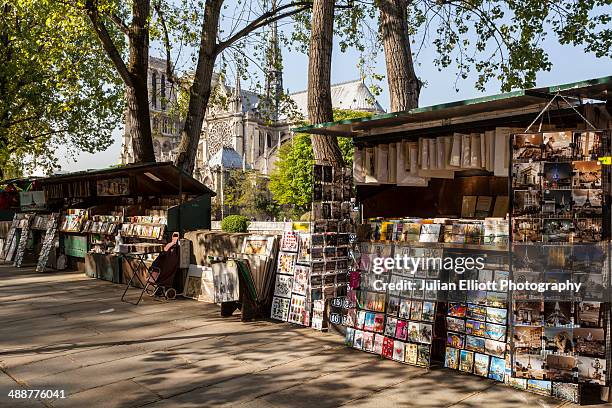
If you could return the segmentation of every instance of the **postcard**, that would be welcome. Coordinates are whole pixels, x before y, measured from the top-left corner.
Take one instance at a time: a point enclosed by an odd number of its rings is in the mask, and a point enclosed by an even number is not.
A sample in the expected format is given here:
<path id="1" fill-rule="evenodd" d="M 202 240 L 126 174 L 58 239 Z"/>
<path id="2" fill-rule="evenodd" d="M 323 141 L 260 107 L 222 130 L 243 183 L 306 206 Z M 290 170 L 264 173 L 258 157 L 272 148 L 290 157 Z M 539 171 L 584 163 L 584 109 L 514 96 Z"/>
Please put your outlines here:
<path id="1" fill-rule="evenodd" d="M 390 359 L 393 357 L 394 347 L 394 341 L 392 337 L 385 337 L 383 340 L 383 344 L 382 351 L 381 355 L 386 358 Z"/>
<path id="2" fill-rule="evenodd" d="M 602 186 L 602 178 L 601 165 L 599 161 L 573 161 L 573 168 L 574 174 L 571 187 L 579 189 L 600 189 Z"/>
<path id="3" fill-rule="evenodd" d="M 579 356 L 577 365 L 579 370 L 579 376 L 580 380 L 585 382 L 594 384 L 605 385 L 605 381 L 606 361 L 604 358 L 595 358 L 591 357 Z"/>
<path id="4" fill-rule="evenodd" d="M 484 353 L 485 351 L 485 339 L 483 338 L 467 335 L 465 339 L 465 349 L 477 352 Z"/>
<path id="5" fill-rule="evenodd" d="M 472 334 L 472 335 L 484 337 L 485 335 L 485 323 L 473 320 L 466 320 L 465 326 L 465 330 L 466 334 Z"/>
<path id="6" fill-rule="evenodd" d="M 572 189 L 573 209 L 577 216 L 587 217 L 592 216 L 598 216 L 602 214 L 602 203 L 603 191 L 600 189 Z"/>
<path id="7" fill-rule="evenodd" d="M 466 317 L 469 319 L 480 320 L 485 321 L 487 317 L 487 310 L 486 306 L 468 304 L 467 306 L 467 310 Z"/>
<path id="8" fill-rule="evenodd" d="M 389 296 L 387 303 L 387 314 L 395 316 L 398 314 L 399 310 L 399 306 L 400 298 L 395 296 Z"/>
<path id="9" fill-rule="evenodd" d="M 413 343 L 405 343 L 405 362 L 415 365 L 417 364 L 418 354 L 418 345 Z"/>
<path id="10" fill-rule="evenodd" d="M 559 382 L 552 382 L 552 393 L 553 397 L 569 401 L 579 405 L 580 399 L 579 386 L 578 384 Z"/>
<path id="11" fill-rule="evenodd" d="M 543 219 L 542 238 L 543 242 L 548 243 L 561 243 L 570 242 L 570 238 L 572 235 L 573 228 L 573 224 L 572 220 L 568 219 Z"/>
<path id="12" fill-rule="evenodd" d="M 575 351 L 582 355 L 594 357 L 605 358 L 605 337 L 603 328 L 573 328 L 573 337 L 575 345 Z"/>
<path id="13" fill-rule="evenodd" d="M 542 347 L 542 330 L 540 327 L 522 326 L 516 326 L 513 331 L 514 349 L 518 351 L 527 352 L 530 350 L 539 351 Z"/>
<path id="14" fill-rule="evenodd" d="M 603 223 L 601 218 L 580 218 L 576 219 L 575 218 L 574 231 L 572 235 L 574 243 L 596 243 L 602 241 L 602 225 Z"/>
<path id="15" fill-rule="evenodd" d="M 527 390 L 527 380 L 522 378 L 510 377 L 508 383 L 511 387 L 523 390 Z"/>
<path id="16" fill-rule="evenodd" d="M 543 164 L 543 189 L 555 189 L 570 188 L 572 183 L 572 164 L 567 162 L 557 162 L 553 163 L 547 162 Z"/>
<path id="17" fill-rule="evenodd" d="M 273 298 L 271 310 L 271 318 L 277 320 L 283 321 L 287 321 L 289 312 L 290 300 L 291 299 L 274 296 Z"/>
<path id="18" fill-rule="evenodd" d="M 474 359 L 474 374 L 485 377 L 488 377 L 489 369 L 489 361 L 490 357 L 484 354 L 476 353 Z"/>
<path id="19" fill-rule="evenodd" d="M 601 132 L 594 132 L 591 131 L 587 132 L 578 132 L 574 134 L 574 142 L 575 146 L 574 151 L 574 156 L 576 160 L 597 160 L 601 152 Z"/>
<path id="20" fill-rule="evenodd" d="M 430 364 L 430 357 L 431 353 L 429 345 L 418 345 L 417 348 L 417 365 L 424 367 L 428 367 Z"/>
<path id="21" fill-rule="evenodd" d="M 546 362 L 544 357 L 540 354 L 518 353 L 514 353 L 513 377 L 532 379 L 541 379 L 545 378 L 546 372 Z"/>
<path id="22" fill-rule="evenodd" d="M 291 293 L 293 285 L 293 276 L 277 274 L 275 283 L 274 296 L 278 296 L 287 298 L 291 297 Z"/>
<path id="23" fill-rule="evenodd" d="M 568 160 L 572 158 L 573 154 L 572 143 L 573 135 L 571 131 L 566 131 L 562 132 L 548 132 L 543 134 L 544 150 L 544 158 L 547 160 Z"/>
<path id="24" fill-rule="evenodd" d="M 422 313 L 423 303 L 422 301 L 413 300 L 411 303 L 411 307 L 410 316 L 411 320 L 421 320 Z"/>
<path id="25" fill-rule="evenodd" d="M 409 299 L 402 299 L 400 300 L 399 311 L 399 317 L 401 318 L 408 319 L 410 318 L 410 314 L 411 302 Z"/>
<path id="26" fill-rule="evenodd" d="M 446 341 L 447 346 L 450 346 L 456 348 L 460 348 L 458 349 L 464 348 L 465 342 L 465 335 L 449 332 L 447 334 L 447 343 Z"/>
<path id="27" fill-rule="evenodd" d="M 368 352 L 372 352 L 374 348 L 374 334 L 370 332 L 364 332 L 363 335 L 363 350 Z"/>
<path id="28" fill-rule="evenodd" d="M 448 310 L 448 315 L 454 317 L 466 317 L 467 307 L 465 304 L 461 303 L 449 303 Z"/>
<path id="29" fill-rule="evenodd" d="M 536 380 L 528 379 L 527 382 L 527 389 L 532 392 L 542 395 L 550 396 L 552 392 L 552 386 L 551 381 Z"/>
<path id="30" fill-rule="evenodd" d="M 544 190 L 541 208 L 542 215 L 546 217 L 557 217 L 561 218 L 566 217 L 570 217 L 572 213 L 572 190 L 556 190 L 551 189 L 547 190 Z"/>
<path id="31" fill-rule="evenodd" d="M 489 377 L 490 378 L 497 381 L 503 382 L 504 379 L 506 363 L 504 358 L 492 357 L 490 358 Z"/>
<path id="32" fill-rule="evenodd" d="M 513 234 L 513 241 L 517 243 L 524 242 L 542 242 L 542 225 L 541 220 L 537 219 L 523 218 L 516 218 L 512 220 Z"/>
<path id="33" fill-rule="evenodd" d="M 401 341 L 395 340 L 394 343 L 393 354 L 392 358 L 397 361 L 404 362 L 405 354 L 405 343 Z"/>
<path id="34" fill-rule="evenodd" d="M 398 320 L 396 324 L 396 328 L 395 337 L 398 339 L 406 341 L 408 334 L 408 322 L 404 320 Z"/>
<path id="35" fill-rule="evenodd" d="M 295 263 L 296 263 L 297 255 L 293 253 L 286 253 L 282 252 L 279 253 L 278 262 L 277 273 L 282 274 L 286 274 L 293 275 Z"/>
<path id="36" fill-rule="evenodd" d="M 486 323 L 485 334 L 487 338 L 494 340 L 505 342 L 506 336 L 506 326 L 502 325 L 499 325 L 491 323 Z"/>
<path id="37" fill-rule="evenodd" d="M 385 336 L 392 337 L 394 337 L 396 332 L 397 323 L 398 319 L 391 317 L 387 317 L 386 322 L 385 330 L 384 332 Z"/>
<path id="38" fill-rule="evenodd" d="M 419 342 L 427 344 L 431 344 L 433 335 L 433 328 L 432 324 L 420 323 L 419 328 L 420 328 L 419 333 Z"/>
<path id="39" fill-rule="evenodd" d="M 428 321 L 433 322 L 435 318 L 435 307 L 436 303 L 432 302 L 424 301 L 423 306 L 421 318 L 424 321 Z"/>
<path id="40" fill-rule="evenodd" d="M 359 349 L 363 349 L 364 343 L 364 332 L 360 330 L 355 330 L 354 337 L 353 347 Z"/>
<path id="41" fill-rule="evenodd" d="M 517 163 L 513 164 L 513 178 L 512 180 L 514 189 L 522 189 L 539 188 L 541 183 L 541 166 L 540 162 L 527 162 L 525 163 Z"/>
<path id="42" fill-rule="evenodd" d="M 382 313 L 376 313 L 375 315 L 374 322 L 374 326 L 372 330 L 373 331 L 377 333 L 382 333 L 384 329 L 385 317 L 386 316 Z"/>
<path id="43" fill-rule="evenodd" d="M 546 379 L 550 380 L 572 382 L 574 379 L 574 374 L 578 363 L 576 356 L 568 355 L 546 354 Z"/>
<path id="44" fill-rule="evenodd" d="M 569 328 L 544 327 L 544 333 L 545 349 L 550 350 L 554 352 L 561 353 L 573 353 L 574 349 L 573 330 Z"/>
<path id="45" fill-rule="evenodd" d="M 412 342 L 420 342 L 420 324 L 416 322 L 408 322 L 408 340 Z"/>
<path id="46" fill-rule="evenodd" d="M 473 371 L 474 359 L 474 352 L 473 352 L 466 350 L 460 350 L 459 370 L 462 371 L 470 373 Z"/>
<path id="47" fill-rule="evenodd" d="M 447 322 L 447 330 L 457 332 L 464 333 L 465 331 L 465 320 L 457 318 L 452 317 L 448 317 L 446 318 Z"/>
<path id="48" fill-rule="evenodd" d="M 527 161 L 531 160 L 536 161 L 542 159 L 542 152 L 543 136 L 540 132 L 536 134 L 515 134 L 513 141 L 513 159 L 517 161 Z"/>
<path id="49" fill-rule="evenodd" d="M 376 333 L 375 335 L 374 333 L 374 346 L 372 352 L 376 354 L 381 355 L 382 353 L 384 338 L 385 337 L 381 334 Z"/>
<path id="50" fill-rule="evenodd" d="M 562 326 L 568 326 L 572 324 L 572 319 L 573 315 L 572 310 L 572 302 L 545 302 L 544 307 L 544 321 L 547 326 L 559 327 Z"/>
<path id="51" fill-rule="evenodd" d="M 577 322 L 580 327 L 587 328 L 592 328 L 601 327 L 602 323 L 601 306 L 601 302 L 584 301 L 577 304 Z"/>
<path id="52" fill-rule="evenodd" d="M 490 307 L 486 307 L 486 321 L 497 324 L 506 325 L 507 323 L 507 309 L 503 309 Z"/>
<path id="53" fill-rule="evenodd" d="M 456 348 L 450 347 L 446 347 L 445 360 L 445 367 L 452 369 L 458 369 L 459 365 L 459 350 Z"/>

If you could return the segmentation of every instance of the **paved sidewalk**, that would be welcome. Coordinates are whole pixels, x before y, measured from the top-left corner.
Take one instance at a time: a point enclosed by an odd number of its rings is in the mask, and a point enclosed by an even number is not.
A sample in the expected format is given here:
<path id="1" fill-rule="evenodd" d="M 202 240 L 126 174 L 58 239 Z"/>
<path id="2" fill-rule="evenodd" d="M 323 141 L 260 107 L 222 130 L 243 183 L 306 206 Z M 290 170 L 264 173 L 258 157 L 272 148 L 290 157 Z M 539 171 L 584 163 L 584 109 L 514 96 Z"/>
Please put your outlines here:
<path id="1" fill-rule="evenodd" d="M 89 278 L 77 273 L 35 274 L 32 268 L 18 269 L 2 264 L 0 273 L 0 407 L 210 407 L 214 406 L 251 407 L 446 407 L 572 407 L 568 403 L 511 389 L 490 381 L 444 369 L 426 370 L 383 360 L 373 355 L 345 348 L 339 337 L 305 328 L 267 321 L 241 323 L 238 317 L 220 318 L 218 306 L 187 300 L 179 300 L 163 303 L 146 299 L 137 307 L 120 301 L 123 286 Z M 10 399 L 7 395 L 10 389 L 64 390 L 67 398 L 38 400 Z"/>

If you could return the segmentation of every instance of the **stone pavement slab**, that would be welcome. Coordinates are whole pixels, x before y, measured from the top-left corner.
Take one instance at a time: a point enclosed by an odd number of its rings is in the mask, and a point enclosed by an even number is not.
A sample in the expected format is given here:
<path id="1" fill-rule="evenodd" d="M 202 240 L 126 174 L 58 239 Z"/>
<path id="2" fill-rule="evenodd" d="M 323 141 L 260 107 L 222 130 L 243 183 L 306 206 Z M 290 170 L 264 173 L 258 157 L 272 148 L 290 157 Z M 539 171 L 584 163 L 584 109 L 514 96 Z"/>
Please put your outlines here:
<path id="1" fill-rule="evenodd" d="M 273 321 L 240 322 L 239 315 L 221 319 L 218 306 L 187 300 L 160 303 L 147 297 L 137 306 L 119 301 L 123 286 L 93 279 L 72 272 L 37 274 L 31 269 L 0 265 L 0 398 L 0 407 L 236 407 L 408 407 L 470 407 L 504 408 L 531 406 L 556 408 L 570 405 L 553 399 L 511 389 L 488 380 L 443 369 L 427 370 L 397 363 L 345 347 L 338 336 Z M 6 395 L 11 388 L 32 388 L 64 390 L 68 398 L 43 400 L 9 400 Z"/>

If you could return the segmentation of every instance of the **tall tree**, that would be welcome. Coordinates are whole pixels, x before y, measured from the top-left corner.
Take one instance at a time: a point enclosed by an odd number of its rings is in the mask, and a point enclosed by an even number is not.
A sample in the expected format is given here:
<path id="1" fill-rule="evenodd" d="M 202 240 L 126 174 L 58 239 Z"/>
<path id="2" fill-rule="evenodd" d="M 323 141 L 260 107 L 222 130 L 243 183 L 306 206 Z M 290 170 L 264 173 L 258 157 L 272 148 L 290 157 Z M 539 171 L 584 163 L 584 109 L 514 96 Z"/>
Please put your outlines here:
<path id="1" fill-rule="evenodd" d="M 408 0 L 378 0 L 378 7 L 380 11 L 379 27 L 385 54 L 386 70 L 390 99 L 390 109 L 394 112 L 407 110 L 418 107 L 419 96 L 421 85 L 415 71 L 410 44 L 407 9 Z"/>
<path id="2" fill-rule="evenodd" d="M 250 34 L 266 26 L 284 18 L 303 12 L 311 7 L 310 1 L 294 1 L 281 5 L 274 3 L 273 7 L 254 18 L 241 28 L 236 30 L 224 39 L 219 39 L 220 21 L 220 13 L 224 4 L 224 0 L 206 0 L 204 7 L 204 14 L 202 22 L 196 69 L 193 77 L 193 81 L 189 89 L 189 99 L 187 115 L 181 135 L 181 139 L 175 164 L 189 174 L 193 172 L 204 117 L 210 98 L 212 90 L 211 84 L 215 63 L 219 55 L 228 48 L 233 46 Z"/>
<path id="3" fill-rule="evenodd" d="M 309 52 L 308 81 L 308 118 L 311 123 L 318 123 L 331 122 L 333 118 L 333 113 L 331 91 L 331 70 L 333 39 L 334 9 L 334 0 L 314 0 L 312 10 L 312 22 Z M 333 137 L 321 135 L 312 135 L 312 143 L 315 160 L 341 166 L 343 165 L 343 158 L 337 142 Z"/>
<path id="4" fill-rule="evenodd" d="M 131 21 L 127 23 L 123 21 L 121 14 L 127 14 L 117 3 L 100 0 L 86 0 L 83 5 L 94 29 L 103 47 L 125 85 L 126 111 L 125 132 L 131 136 L 134 158 L 135 162 L 155 162 L 151 130 L 147 81 L 148 75 L 149 43 L 149 31 L 151 7 L 150 0 L 133 0 L 131 6 Z M 105 23 L 105 18 L 112 22 L 128 38 L 128 62 L 125 62 Z"/>
<path id="5" fill-rule="evenodd" d="M 66 149 L 68 154 L 84 151 L 92 153 L 106 149 L 112 142 L 112 132 L 121 116 L 122 104 L 122 94 L 120 84 L 110 70 L 98 41 L 91 34 L 86 18 L 67 4 L 50 0 L 26 1 L 0 1 L 0 178 L 18 175 L 20 171 L 36 168 L 50 170 L 56 167 L 58 158 L 56 152 L 59 147 Z M 117 33 L 112 31 L 108 34 L 117 40 Z M 123 50 L 123 43 L 118 39 L 118 48 Z"/>

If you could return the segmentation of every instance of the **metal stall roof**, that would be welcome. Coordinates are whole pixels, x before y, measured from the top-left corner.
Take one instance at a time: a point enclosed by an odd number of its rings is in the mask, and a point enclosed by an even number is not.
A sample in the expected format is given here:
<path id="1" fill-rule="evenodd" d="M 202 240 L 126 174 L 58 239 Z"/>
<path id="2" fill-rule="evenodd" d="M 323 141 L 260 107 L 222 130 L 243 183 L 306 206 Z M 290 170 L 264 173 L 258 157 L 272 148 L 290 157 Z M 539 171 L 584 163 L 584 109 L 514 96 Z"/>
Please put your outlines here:
<path id="1" fill-rule="evenodd" d="M 216 196 L 216 193 L 194 178 L 179 169 L 170 162 L 161 162 L 159 163 L 145 163 L 131 164 L 123 166 L 103 169 L 88 170 L 52 176 L 38 179 L 38 183 L 42 185 L 54 184 L 82 180 L 98 180 L 109 179 L 119 177 L 134 177 L 136 180 L 136 193 L 143 195 L 179 195 L 179 179 L 182 186 L 182 192 L 187 194 Z"/>
<path id="2" fill-rule="evenodd" d="M 378 115 L 367 118 L 359 118 L 318 124 L 292 129 L 296 132 L 342 137 L 351 137 L 366 140 L 377 135 L 421 129 L 455 125 L 465 123 L 529 114 L 537 114 L 556 93 L 560 93 L 576 105 L 586 100 L 606 101 L 611 100 L 612 76 L 598 78 L 560 85 L 528 89 L 418 108 L 410 110 Z"/>

